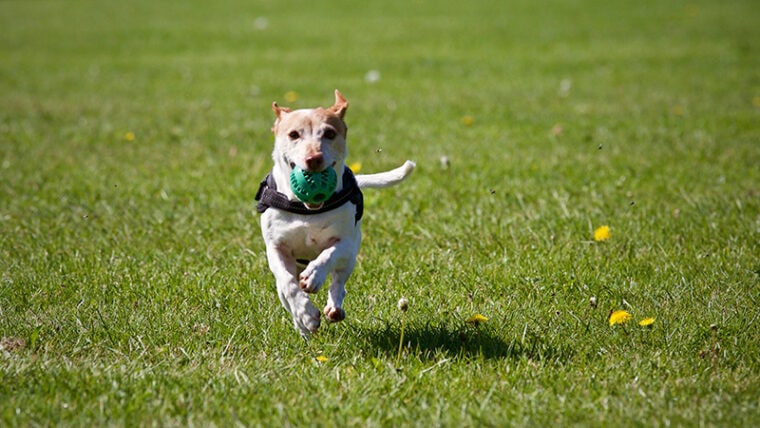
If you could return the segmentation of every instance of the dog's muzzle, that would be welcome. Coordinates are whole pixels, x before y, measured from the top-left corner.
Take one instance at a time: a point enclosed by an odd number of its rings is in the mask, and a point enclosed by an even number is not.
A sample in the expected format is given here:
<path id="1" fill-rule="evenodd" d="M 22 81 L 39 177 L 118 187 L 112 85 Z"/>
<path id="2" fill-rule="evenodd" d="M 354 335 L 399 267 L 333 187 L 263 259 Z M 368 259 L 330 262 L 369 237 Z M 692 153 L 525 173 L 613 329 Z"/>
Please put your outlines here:
<path id="1" fill-rule="evenodd" d="M 312 172 L 306 171 L 296 166 L 291 171 L 289 178 L 291 189 L 296 197 L 310 208 L 317 209 L 334 194 L 337 184 L 337 175 L 332 167 L 319 172 Z"/>

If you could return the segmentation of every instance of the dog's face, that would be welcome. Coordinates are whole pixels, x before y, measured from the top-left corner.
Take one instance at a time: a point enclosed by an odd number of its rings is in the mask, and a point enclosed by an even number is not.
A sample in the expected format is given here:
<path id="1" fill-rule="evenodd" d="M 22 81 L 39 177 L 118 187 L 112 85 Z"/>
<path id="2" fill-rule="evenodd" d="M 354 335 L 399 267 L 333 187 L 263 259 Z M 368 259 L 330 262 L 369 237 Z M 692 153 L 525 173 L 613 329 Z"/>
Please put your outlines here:
<path id="1" fill-rule="evenodd" d="M 344 162 L 347 156 L 347 147 L 346 143 L 347 129 L 343 118 L 348 107 L 348 103 L 340 92 L 335 90 L 335 104 L 327 109 L 322 108 L 295 110 L 278 106 L 276 102 L 272 106 L 276 119 L 272 130 L 275 136 L 274 161 L 284 170 L 289 172 L 296 166 L 306 171 L 313 172 L 319 172 L 331 167 L 336 169 L 336 173 L 341 176 Z"/>

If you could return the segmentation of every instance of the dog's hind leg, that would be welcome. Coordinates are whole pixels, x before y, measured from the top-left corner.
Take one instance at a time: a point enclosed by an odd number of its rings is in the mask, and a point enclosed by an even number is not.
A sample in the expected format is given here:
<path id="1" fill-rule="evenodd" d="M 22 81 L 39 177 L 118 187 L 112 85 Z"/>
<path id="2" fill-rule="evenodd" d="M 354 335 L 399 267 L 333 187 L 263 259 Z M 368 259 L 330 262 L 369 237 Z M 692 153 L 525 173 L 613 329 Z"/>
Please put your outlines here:
<path id="1" fill-rule="evenodd" d="M 349 279 L 354 269 L 356 262 L 356 253 L 358 253 L 358 246 L 354 248 L 354 253 L 352 257 L 348 258 L 345 265 L 334 270 L 331 274 L 331 282 L 328 294 L 326 305 L 323 312 L 329 322 L 338 322 L 344 320 L 346 315 L 342 306 L 346 293 L 345 286 Z"/>
<path id="2" fill-rule="evenodd" d="M 323 311 L 329 322 L 338 322 L 344 320 L 346 315 L 345 310 L 341 307 L 346 294 L 345 285 L 351 274 L 354 266 L 353 263 L 348 268 L 334 271 L 332 273 L 332 281 L 330 287 L 326 305 Z"/>

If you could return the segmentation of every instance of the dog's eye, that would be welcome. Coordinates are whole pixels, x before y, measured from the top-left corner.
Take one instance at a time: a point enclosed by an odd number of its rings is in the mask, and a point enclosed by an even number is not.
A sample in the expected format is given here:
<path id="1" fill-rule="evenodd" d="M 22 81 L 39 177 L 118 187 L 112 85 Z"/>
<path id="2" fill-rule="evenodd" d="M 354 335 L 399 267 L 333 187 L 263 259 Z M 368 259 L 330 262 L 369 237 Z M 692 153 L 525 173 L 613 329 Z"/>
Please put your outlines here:
<path id="1" fill-rule="evenodd" d="M 295 140 L 300 138 L 300 134 L 298 131 L 292 130 L 294 131 L 290 131 L 288 135 L 291 140 Z"/>
<path id="2" fill-rule="evenodd" d="M 328 128 L 327 130 L 326 128 L 323 134 L 323 137 L 330 140 L 334 139 L 337 135 L 336 131 L 333 129 Z"/>

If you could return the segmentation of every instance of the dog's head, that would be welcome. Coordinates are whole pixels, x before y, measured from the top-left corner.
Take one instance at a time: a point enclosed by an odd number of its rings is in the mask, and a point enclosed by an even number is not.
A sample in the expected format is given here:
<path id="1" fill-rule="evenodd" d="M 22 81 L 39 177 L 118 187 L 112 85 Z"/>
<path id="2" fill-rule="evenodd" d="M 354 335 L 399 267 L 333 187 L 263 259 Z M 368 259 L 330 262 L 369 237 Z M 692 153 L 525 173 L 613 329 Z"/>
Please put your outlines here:
<path id="1" fill-rule="evenodd" d="M 323 108 L 292 110 L 286 107 L 281 107 L 275 102 L 271 105 L 276 117 L 272 130 L 275 136 L 275 145 L 273 155 L 274 161 L 281 168 L 289 173 L 296 166 L 308 172 L 319 172 L 329 168 L 334 168 L 339 178 L 342 176 L 344 162 L 347 156 L 347 147 L 346 143 L 347 127 L 343 119 L 348 106 L 348 102 L 339 91 L 335 89 L 335 102 L 330 108 Z"/>

